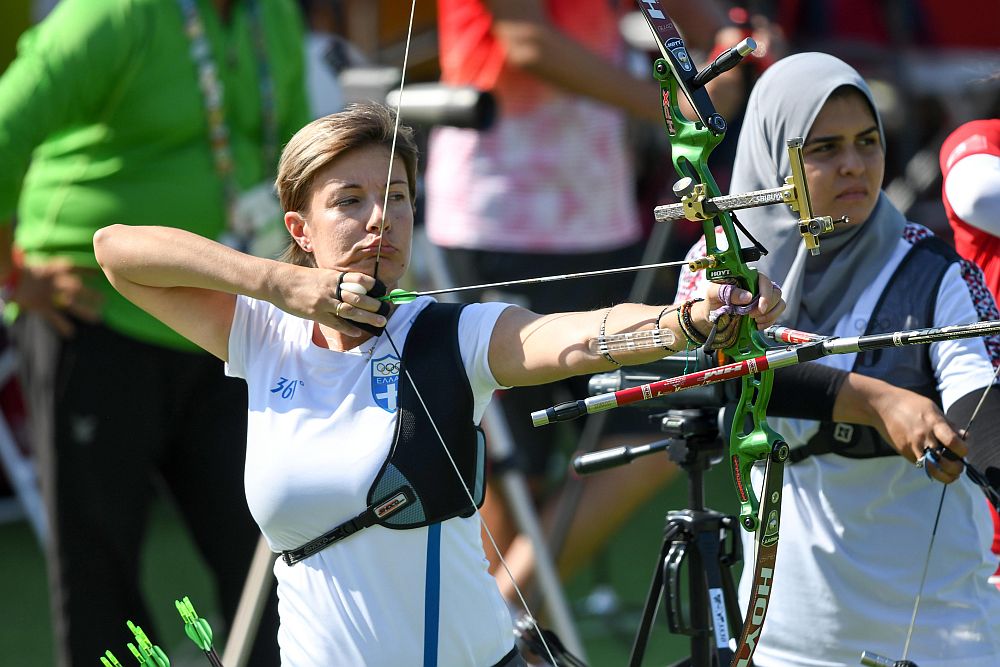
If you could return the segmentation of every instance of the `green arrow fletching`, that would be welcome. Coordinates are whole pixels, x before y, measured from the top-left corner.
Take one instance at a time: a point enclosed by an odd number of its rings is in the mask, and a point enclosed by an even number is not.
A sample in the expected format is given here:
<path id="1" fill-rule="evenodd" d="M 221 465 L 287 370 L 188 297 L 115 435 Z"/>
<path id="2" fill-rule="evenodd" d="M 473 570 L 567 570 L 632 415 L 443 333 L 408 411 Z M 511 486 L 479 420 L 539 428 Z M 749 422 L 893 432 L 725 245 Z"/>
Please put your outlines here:
<path id="1" fill-rule="evenodd" d="M 387 295 L 380 298 L 381 301 L 387 301 L 395 304 L 408 303 L 413 301 L 420 296 L 418 293 L 400 289 L 394 289 Z"/>

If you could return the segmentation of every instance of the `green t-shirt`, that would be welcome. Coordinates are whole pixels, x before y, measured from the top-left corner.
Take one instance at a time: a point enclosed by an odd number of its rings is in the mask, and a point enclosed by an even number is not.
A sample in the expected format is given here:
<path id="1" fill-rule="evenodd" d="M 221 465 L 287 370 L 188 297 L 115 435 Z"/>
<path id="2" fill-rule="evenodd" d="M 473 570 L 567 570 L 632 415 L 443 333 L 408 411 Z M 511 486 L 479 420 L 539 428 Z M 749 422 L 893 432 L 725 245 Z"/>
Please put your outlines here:
<path id="1" fill-rule="evenodd" d="M 0 79 L 0 218 L 8 221 L 17 213 L 16 242 L 30 260 L 63 256 L 80 266 L 97 268 L 91 237 L 97 229 L 112 223 L 177 227 L 218 239 L 226 223 L 224 185 L 213 160 L 203 99 L 181 9 L 176 0 L 62 0 L 46 20 L 22 35 L 17 58 Z M 223 23 L 210 0 L 196 0 L 224 91 L 225 111 L 238 186 L 245 189 L 272 178 L 277 164 L 263 165 L 261 99 L 248 3 L 235 1 L 228 24 Z M 302 20 L 292 0 L 259 0 L 278 127 L 278 150 L 309 118 L 304 79 L 304 44 Z M 103 320 L 112 329 L 147 342 L 186 350 L 195 346 L 122 298 L 99 273 L 92 280 L 104 295 Z"/>

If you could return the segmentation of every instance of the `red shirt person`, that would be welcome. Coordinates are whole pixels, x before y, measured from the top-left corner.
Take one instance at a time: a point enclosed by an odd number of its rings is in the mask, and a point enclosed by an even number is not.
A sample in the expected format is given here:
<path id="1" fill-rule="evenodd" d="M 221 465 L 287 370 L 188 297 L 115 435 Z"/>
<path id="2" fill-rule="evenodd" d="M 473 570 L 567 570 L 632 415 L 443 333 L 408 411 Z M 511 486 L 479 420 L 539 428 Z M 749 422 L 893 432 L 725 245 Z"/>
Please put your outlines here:
<path id="1" fill-rule="evenodd" d="M 1000 118 L 969 121 L 958 127 L 943 143 L 940 153 L 940 161 L 943 179 L 943 201 L 949 222 L 953 232 L 956 250 L 965 258 L 973 261 L 983 269 L 986 284 L 995 297 L 1000 293 Z M 993 515 L 995 530 L 992 551 L 1000 556 L 1000 517 L 994 507 Z M 991 580 L 1000 588 L 1000 565 Z"/>

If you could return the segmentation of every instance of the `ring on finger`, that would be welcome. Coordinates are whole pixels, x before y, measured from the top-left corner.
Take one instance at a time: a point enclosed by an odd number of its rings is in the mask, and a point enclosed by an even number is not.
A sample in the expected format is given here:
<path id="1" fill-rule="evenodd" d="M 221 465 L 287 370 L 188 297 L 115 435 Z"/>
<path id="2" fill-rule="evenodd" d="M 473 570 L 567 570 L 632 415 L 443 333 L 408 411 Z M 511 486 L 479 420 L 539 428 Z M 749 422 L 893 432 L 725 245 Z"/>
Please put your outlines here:
<path id="1" fill-rule="evenodd" d="M 339 302 L 335 308 L 335 315 L 338 317 L 343 317 L 340 312 L 341 308 L 346 304 L 343 301 Z"/>

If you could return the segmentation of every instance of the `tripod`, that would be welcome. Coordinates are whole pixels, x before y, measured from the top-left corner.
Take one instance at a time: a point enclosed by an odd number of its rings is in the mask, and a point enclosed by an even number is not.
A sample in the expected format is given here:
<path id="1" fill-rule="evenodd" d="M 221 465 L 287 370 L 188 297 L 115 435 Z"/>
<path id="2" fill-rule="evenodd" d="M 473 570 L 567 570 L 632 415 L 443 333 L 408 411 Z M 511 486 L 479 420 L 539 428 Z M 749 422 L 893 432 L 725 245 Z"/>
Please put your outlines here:
<path id="1" fill-rule="evenodd" d="M 704 507 L 703 475 L 713 462 L 722 459 L 722 449 L 717 422 L 717 410 L 687 409 L 668 411 L 661 419 L 661 430 L 671 436 L 664 442 L 670 459 L 688 474 L 689 509 L 667 512 L 663 543 L 630 657 L 629 667 L 640 667 L 659 600 L 664 599 L 669 632 L 690 636 L 690 657 L 677 663 L 674 667 L 724 667 L 732 662 L 731 636 L 739 630 L 741 619 L 731 567 L 742 558 L 741 542 L 735 532 L 736 519 Z M 681 578 L 686 565 L 688 617 L 684 613 Z"/>

